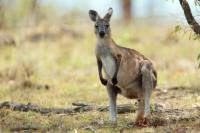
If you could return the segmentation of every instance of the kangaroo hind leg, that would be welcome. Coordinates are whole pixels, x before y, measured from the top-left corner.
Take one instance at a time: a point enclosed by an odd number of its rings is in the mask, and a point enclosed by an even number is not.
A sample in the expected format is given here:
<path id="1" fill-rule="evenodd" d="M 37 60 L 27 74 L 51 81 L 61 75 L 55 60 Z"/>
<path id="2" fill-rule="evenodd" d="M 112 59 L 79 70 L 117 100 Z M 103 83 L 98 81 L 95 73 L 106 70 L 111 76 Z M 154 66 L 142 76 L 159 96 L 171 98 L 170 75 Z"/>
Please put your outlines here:
<path id="1" fill-rule="evenodd" d="M 148 117 L 148 116 L 150 113 L 150 99 L 152 92 L 154 88 L 155 77 L 153 71 L 154 70 L 152 66 L 152 63 L 148 61 L 144 61 L 142 64 L 141 68 L 142 80 L 142 87 L 144 95 L 144 117 Z"/>
<path id="2" fill-rule="evenodd" d="M 140 126 L 147 126 L 148 124 L 148 117 L 150 113 L 150 99 L 155 83 L 155 78 L 156 78 L 154 74 L 154 69 L 152 67 L 152 63 L 146 60 L 141 63 L 141 74 L 142 84 L 141 88 L 142 94 L 140 98 L 139 99 L 138 115 L 136 120 L 136 124 Z"/>
<path id="3" fill-rule="evenodd" d="M 109 99 L 109 115 L 110 113 L 109 118 L 110 122 L 115 123 L 117 122 L 117 112 L 116 103 L 118 91 L 114 86 L 109 83 L 107 85 L 107 91 Z"/>

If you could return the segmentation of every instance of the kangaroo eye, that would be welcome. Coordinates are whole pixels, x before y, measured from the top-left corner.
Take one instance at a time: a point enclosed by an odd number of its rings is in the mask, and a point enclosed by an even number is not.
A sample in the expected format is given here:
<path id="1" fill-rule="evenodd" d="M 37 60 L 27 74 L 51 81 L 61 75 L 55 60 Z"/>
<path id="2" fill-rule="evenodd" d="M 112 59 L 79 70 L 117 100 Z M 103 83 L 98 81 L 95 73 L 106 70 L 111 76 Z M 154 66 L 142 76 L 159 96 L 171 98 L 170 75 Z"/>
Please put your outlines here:
<path id="1" fill-rule="evenodd" d="M 109 28 L 109 25 L 106 25 L 106 28 Z"/>
<path id="2" fill-rule="evenodd" d="M 100 26 L 96 25 L 95 24 L 95 28 L 98 28 Z"/>

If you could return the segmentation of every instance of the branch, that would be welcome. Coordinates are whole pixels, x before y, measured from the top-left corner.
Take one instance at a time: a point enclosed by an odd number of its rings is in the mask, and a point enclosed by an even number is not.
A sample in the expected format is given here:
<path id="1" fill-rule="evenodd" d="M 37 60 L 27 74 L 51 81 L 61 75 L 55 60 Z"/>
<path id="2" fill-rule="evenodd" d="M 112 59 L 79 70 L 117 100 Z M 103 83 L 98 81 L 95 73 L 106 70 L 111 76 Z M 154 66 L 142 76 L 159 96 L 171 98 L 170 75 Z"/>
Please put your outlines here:
<path id="1" fill-rule="evenodd" d="M 29 130 L 35 131 L 40 129 L 37 127 L 33 127 L 27 126 L 29 127 L 19 127 L 13 128 L 9 131 L 15 132 L 19 132 L 23 130 L 26 131 L 31 131 Z"/>
<path id="2" fill-rule="evenodd" d="M 57 114 L 65 114 L 72 115 L 78 113 L 93 111 L 103 112 L 107 112 L 109 110 L 109 106 L 98 105 L 94 105 L 82 103 L 72 103 L 73 107 L 69 108 L 47 108 L 29 103 L 28 104 L 24 104 L 15 102 L 10 102 L 7 101 L 0 103 L 0 109 L 10 109 L 15 111 L 19 111 L 26 112 L 30 111 L 43 114 L 50 114 L 48 113 Z M 118 114 L 123 114 L 127 113 L 136 112 L 137 108 L 137 105 L 133 104 L 124 104 L 120 105 L 117 105 L 117 108 Z M 152 112 L 162 112 L 168 110 L 166 109 L 165 109 L 161 106 L 158 104 L 153 104 L 155 105 L 151 105 L 151 108 Z M 174 87 L 170 87 L 162 90 L 174 90 L 181 89 L 181 90 L 185 89 L 189 90 L 192 88 L 199 88 L 198 86 L 196 87 L 188 87 L 180 86 L 176 86 Z M 163 89 L 156 89 L 157 93 L 157 97 L 159 95 L 166 95 L 167 92 L 161 90 Z M 173 110 L 170 112 L 174 112 Z M 169 108 L 168 113 L 170 110 Z M 197 108 L 200 109 L 200 107 Z"/>
<path id="3" fill-rule="evenodd" d="M 32 103 L 25 104 L 13 102 L 6 102 L 8 101 L 0 103 L 0 109 L 6 108 L 7 109 L 11 109 L 17 111 L 27 112 L 30 111 L 37 112 L 43 114 L 53 113 L 54 114 L 72 114 L 76 113 L 85 112 L 96 110 L 96 111 L 103 112 L 108 111 L 108 106 L 100 106 L 90 105 L 82 103 L 73 103 L 71 104 L 75 107 L 69 108 L 46 108 L 31 104 Z M 118 105 L 117 108 L 119 114 L 134 112 L 136 111 L 136 107 L 131 106 L 133 105 L 128 104 L 124 104 L 122 105 Z"/>
<path id="4" fill-rule="evenodd" d="M 181 6 L 184 12 L 184 14 L 186 18 L 187 22 L 190 26 L 191 28 L 195 33 L 195 34 L 200 35 L 200 26 L 194 18 L 191 11 L 190 7 L 187 1 L 188 0 L 179 0 Z"/>

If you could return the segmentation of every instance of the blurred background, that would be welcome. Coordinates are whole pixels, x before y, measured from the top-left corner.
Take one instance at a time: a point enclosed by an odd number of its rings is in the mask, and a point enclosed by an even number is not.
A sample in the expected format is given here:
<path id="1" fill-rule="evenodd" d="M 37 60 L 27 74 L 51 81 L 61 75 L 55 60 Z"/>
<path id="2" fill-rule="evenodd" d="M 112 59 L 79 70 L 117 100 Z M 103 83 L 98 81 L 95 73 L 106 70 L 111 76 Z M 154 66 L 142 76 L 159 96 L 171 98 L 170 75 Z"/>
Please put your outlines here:
<path id="1" fill-rule="evenodd" d="M 100 16 L 104 16 L 109 7 L 113 7 L 114 11 L 111 21 L 113 37 L 116 42 L 123 46 L 133 48 L 141 52 L 156 63 L 159 73 L 158 87 L 178 85 L 197 85 L 199 78 L 196 57 L 200 49 L 198 40 L 194 37 L 193 33 L 187 25 L 179 1 L 161 0 L 109 0 L 76 0 L 72 1 L 58 0 L 20 0 L 16 1 L 8 0 L 0 0 L 0 55 L 0 77 L 1 87 L 0 91 L 5 92 L 0 94 L 1 100 L 13 100 L 13 97 L 7 91 L 19 89 L 26 88 L 54 88 L 61 93 L 65 92 L 77 95 L 76 91 L 79 92 L 79 88 L 94 91 L 94 88 L 101 88 L 98 78 L 95 58 L 94 54 L 95 42 L 95 38 L 93 24 L 90 20 L 88 14 L 88 9 L 93 9 L 98 11 Z M 199 6 L 195 6 L 195 2 L 191 0 L 190 3 L 192 11 L 198 21 Z M 25 95 L 17 98 L 23 101 L 31 100 Z M 58 105 L 66 104 L 66 99 Z M 64 98 L 67 95 L 62 94 Z M 46 95 L 49 93 L 43 93 Z"/>
<path id="2" fill-rule="evenodd" d="M 25 103 L 32 103 L 48 107 L 64 107 L 71 106 L 72 102 L 82 101 L 90 103 L 101 104 L 107 105 L 108 101 L 105 89 L 101 84 L 98 78 L 96 60 L 94 52 L 96 40 L 94 32 L 94 26 L 88 15 L 89 9 L 97 10 L 102 18 L 111 6 L 114 11 L 111 20 L 112 37 L 119 45 L 135 49 L 143 54 L 154 62 L 158 71 L 158 88 L 162 90 L 167 87 L 176 86 L 199 86 L 200 74 L 198 67 L 197 55 L 200 53 L 199 39 L 195 37 L 193 33 L 187 24 L 182 10 L 178 0 L 70 0 L 0 0 L 0 101 L 13 101 Z M 169 108 L 178 107 L 189 107 L 192 105 L 200 105 L 199 88 L 191 93 L 184 93 L 185 98 L 179 96 L 184 94 L 181 92 L 171 94 L 176 98 L 165 100 L 154 97 L 151 103 L 160 102 Z M 31 118 L 24 114 L 15 115 L 21 118 L 20 122 L 12 116 L 12 112 L 8 115 L 12 118 L 8 121 L 14 119 L 11 123 L 6 125 L 2 120 L 0 126 L 5 128 L 10 127 L 18 123 L 29 120 L 33 123 L 41 123 L 37 120 L 40 116 L 33 114 Z M 200 6 L 195 5 L 194 0 L 188 0 L 194 16 L 199 23 Z M 103 117 L 108 115 L 92 113 L 90 117 Z M 120 96 L 118 102 L 126 104 L 128 100 Z M 48 118 L 44 118 L 45 120 L 41 120 L 42 125 L 47 121 L 52 121 Z M 72 125 L 81 122 L 77 120 L 72 121 Z M 87 122 L 91 119 L 88 117 Z M 175 97 L 179 95 L 178 99 Z"/>
<path id="3" fill-rule="evenodd" d="M 114 9 L 113 19 L 120 21 L 126 21 L 142 19 L 146 19 L 154 21 L 160 21 L 167 24 L 171 23 L 176 22 L 184 21 L 184 18 L 181 7 L 178 0 L 174 1 L 175 0 L 150 0 L 152 1 L 146 0 L 108 0 L 110 1 L 104 0 L 77 0 L 73 1 L 57 0 L 58 1 L 50 0 L 32 0 L 28 1 L 22 0 L 17 1 L 5 0 L 0 0 L 0 7 L 1 15 L 0 13 L 1 23 L 1 27 L 18 26 L 23 24 L 30 25 L 37 24 L 44 20 L 48 20 L 48 22 L 63 21 L 61 22 L 78 21 L 87 21 L 88 10 L 93 9 L 97 10 L 102 16 L 108 8 L 111 7 Z M 191 6 L 193 12 L 196 17 L 198 17 L 199 8 L 195 6 L 194 0 L 190 0 L 189 2 Z M 66 16 L 73 15 L 73 20 L 67 20 Z"/>
<path id="4" fill-rule="evenodd" d="M 158 87 L 181 85 L 195 86 L 198 85 L 199 76 L 197 67 L 198 63 L 196 59 L 200 50 L 198 38 L 197 40 L 187 24 L 180 5 L 178 1 L 164 0 L 163 1 L 157 0 L 99 0 L 76 0 L 72 1 L 62 0 L 20 0 L 16 1 L 8 0 L 0 0 L 0 55 L 0 77 L 1 87 L 0 100 L 14 100 L 9 90 L 19 91 L 20 95 L 16 100 L 23 101 L 34 101 L 40 100 L 25 95 L 20 90 L 24 88 L 44 88 L 52 90 L 50 92 L 43 95 L 55 95 L 52 91 L 56 90 L 64 98 L 71 93 L 76 96 L 76 98 L 67 100 L 60 99 L 57 105 L 67 104 L 76 99 L 79 93 L 82 94 L 79 90 L 82 89 L 93 92 L 97 88 L 102 88 L 98 78 L 95 58 L 94 54 L 95 42 L 96 44 L 93 26 L 93 22 L 89 19 L 88 12 L 91 9 L 97 10 L 103 18 L 109 7 L 113 7 L 114 12 L 111 21 L 113 39 L 120 45 L 136 49 L 155 62 L 159 74 Z M 199 6 L 196 6 L 194 1 L 189 1 L 194 16 L 198 21 Z M 32 92 L 29 95 L 39 95 Z M 47 104 L 52 105 L 53 100 Z M 39 103 L 45 101 L 43 98 Z"/>

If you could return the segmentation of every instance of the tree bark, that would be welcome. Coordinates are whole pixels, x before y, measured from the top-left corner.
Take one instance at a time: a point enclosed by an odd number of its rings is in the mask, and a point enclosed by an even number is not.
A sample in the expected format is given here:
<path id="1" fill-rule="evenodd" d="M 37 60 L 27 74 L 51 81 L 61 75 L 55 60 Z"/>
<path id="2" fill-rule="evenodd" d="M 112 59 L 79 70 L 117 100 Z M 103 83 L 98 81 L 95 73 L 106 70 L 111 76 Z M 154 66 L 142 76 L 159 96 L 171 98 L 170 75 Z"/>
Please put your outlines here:
<path id="1" fill-rule="evenodd" d="M 122 0 L 123 8 L 123 17 L 126 24 L 129 24 L 131 20 L 131 0 Z"/>
<path id="2" fill-rule="evenodd" d="M 46 108 L 31 104 L 32 103 L 25 104 L 13 102 L 6 102 L 8 101 L 0 103 L 0 109 L 4 108 L 9 109 L 13 109 L 11 110 L 26 112 L 31 111 L 43 114 L 53 113 L 54 114 L 72 114 L 84 112 L 92 111 L 94 110 L 100 112 L 104 112 L 109 110 L 108 108 L 110 107 L 106 106 L 98 106 L 81 103 L 73 103 L 71 104 L 75 107 L 69 108 Z M 117 108 L 119 114 L 130 113 L 130 112 L 134 112 L 136 111 L 136 107 L 133 107 L 133 105 L 128 104 L 124 104 L 122 105 L 118 105 Z"/>
<path id="3" fill-rule="evenodd" d="M 200 35 L 200 26 L 197 22 L 192 14 L 190 7 L 187 1 L 188 0 L 179 0 L 181 6 L 184 12 L 184 14 L 186 18 L 187 22 L 190 26 L 191 28 L 195 33 L 195 34 Z"/>

